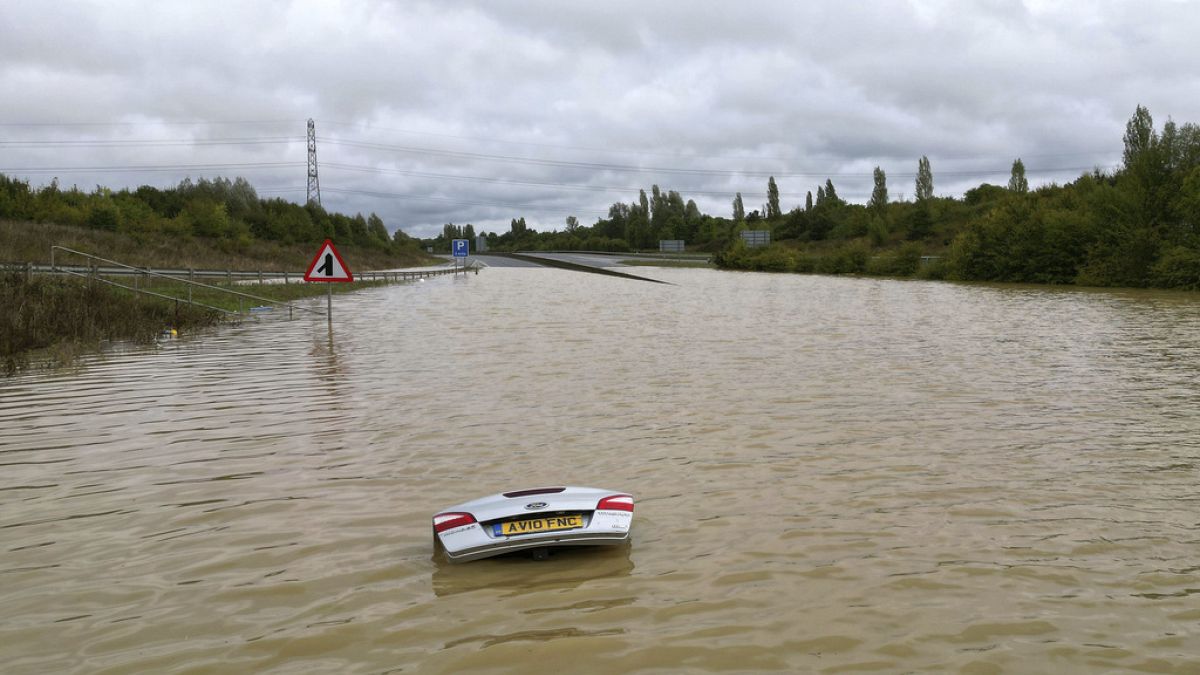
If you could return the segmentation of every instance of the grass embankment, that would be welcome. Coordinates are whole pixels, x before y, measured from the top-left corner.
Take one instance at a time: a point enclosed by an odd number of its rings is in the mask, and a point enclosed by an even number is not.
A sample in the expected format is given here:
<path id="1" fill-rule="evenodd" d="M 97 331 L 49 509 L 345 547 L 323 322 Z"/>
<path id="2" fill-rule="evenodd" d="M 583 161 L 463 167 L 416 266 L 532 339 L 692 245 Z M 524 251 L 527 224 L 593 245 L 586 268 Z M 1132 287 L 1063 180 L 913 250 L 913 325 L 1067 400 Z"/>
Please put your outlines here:
<path id="1" fill-rule="evenodd" d="M 44 277 L 27 278 L 22 273 L 0 272 L 0 305 L 6 310 L 0 313 L 0 370 L 8 376 L 33 362 L 43 361 L 56 365 L 68 365 L 78 353 L 96 349 L 103 340 L 151 341 L 167 326 L 190 330 L 216 324 L 222 315 L 217 311 L 136 295 L 99 283 L 90 283 L 80 279 Z"/>
<path id="2" fill-rule="evenodd" d="M 77 277 L 26 276 L 24 272 L 0 272 L 0 307 L 6 308 L 0 315 L 0 373 L 10 375 L 35 363 L 56 367 L 70 364 L 78 354 L 94 351 L 105 341 L 124 341 L 149 343 L 168 327 L 184 334 L 239 318 L 218 310 L 136 293 L 126 289 Z M 209 284 L 217 288 L 191 287 L 191 297 L 194 302 L 236 312 L 267 304 L 261 300 L 225 293 L 218 289 L 228 289 L 282 303 L 325 294 L 328 290 L 325 284 L 292 283 L 288 284 Z M 188 285 L 167 280 L 138 282 L 139 289 L 183 299 L 188 298 Z M 382 281 L 331 284 L 336 294 L 389 283 Z M 132 277 L 114 278 L 115 283 L 133 285 Z"/>
<path id="3" fill-rule="evenodd" d="M 212 240 L 199 237 L 169 235 L 165 233 L 122 233 L 44 223 L 0 220 L 0 262 L 49 264 L 52 245 L 62 246 L 136 266 L 158 268 L 304 272 L 319 247 L 312 244 L 287 244 L 265 240 L 254 240 L 245 246 L 235 247 L 227 240 Z M 444 261 L 423 254 L 411 252 L 389 253 L 370 248 L 338 244 L 339 252 L 353 271 L 410 267 L 438 264 Z M 59 252 L 55 260 L 61 264 L 87 264 L 81 257 Z"/>
<path id="4" fill-rule="evenodd" d="M 32 364 L 67 365 L 78 354 L 96 350 L 103 341 L 151 342 L 166 327 L 185 333 L 216 325 L 227 317 L 223 312 L 157 298 L 77 277 L 26 276 L 24 272 L 0 272 L 0 373 L 9 375 Z M 65 246 L 130 265 L 163 269 L 218 269 L 295 272 L 298 279 L 316 251 L 314 246 L 259 241 L 234 252 L 221 243 L 198 238 L 161 235 L 142 237 L 52 224 L 0 221 L 0 262 L 49 264 L 51 245 Z M 349 245 L 338 249 L 353 271 L 426 265 L 439 260 L 412 253 L 393 255 Z M 327 293 L 326 284 L 219 284 L 207 279 L 196 279 L 207 284 L 284 302 Z M 236 312 L 268 303 L 193 285 L 190 296 L 197 302 Z M 115 282 L 175 297 L 188 298 L 188 285 L 164 279 L 120 277 Z M 387 282 L 332 283 L 334 293 L 344 293 Z M 59 252 L 55 258 L 59 265 L 88 264 L 86 259 Z"/>

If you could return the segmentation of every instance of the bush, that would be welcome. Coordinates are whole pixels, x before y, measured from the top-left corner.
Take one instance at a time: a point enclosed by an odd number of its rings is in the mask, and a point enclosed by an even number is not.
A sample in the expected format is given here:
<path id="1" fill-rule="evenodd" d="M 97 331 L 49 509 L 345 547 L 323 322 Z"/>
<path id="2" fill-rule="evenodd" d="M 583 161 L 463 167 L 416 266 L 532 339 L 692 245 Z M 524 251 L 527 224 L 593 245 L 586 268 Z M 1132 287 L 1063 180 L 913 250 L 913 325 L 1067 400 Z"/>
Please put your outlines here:
<path id="1" fill-rule="evenodd" d="M 1200 290 L 1200 251 L 1181 246 L 1177 246 L 1167 250 L 1154 265 L 1151 271 L 1153 282 L 1156 286 L 1192 290 Z"/>
<path id="2" fill-rule="evenodd" d="M 122 220 L 120 210 L 114 204 L 107 200 L 103 200 L 96 203 L 92 206 L 87 217 L 87 226 L 96 229 L 105 231 L 114 232 L 120 229 Z"/>
<path id="3" fill-rule="evenodd" d="M 817 260 L 815 272 L 826 274 L 862 274 L 866 271 L 870 253 L 868 246 L 863 242 L 855 242 L 840 248 L 831 254 Z"/>
<path id="4" fill-rule="evenodd" d="M 922 250 L 917 244 L 906 244 L 897 250 L 875 256 L 868 260 L 866 270 L 868 274 L 883 276 L 899 276 L 904 277 L 913 276 L 917 271 L 921 263 Z"/>
<path id="5" fill-rule="evenodd" d="M 779 272 L 789 272 L 794 270 L 796 266 L 796 261 L 793 255 L 785 248 L 778 246 L 770 246 L 759 250 L 760 251 L 753 259 L 754 269 L 762 271 Z"/>

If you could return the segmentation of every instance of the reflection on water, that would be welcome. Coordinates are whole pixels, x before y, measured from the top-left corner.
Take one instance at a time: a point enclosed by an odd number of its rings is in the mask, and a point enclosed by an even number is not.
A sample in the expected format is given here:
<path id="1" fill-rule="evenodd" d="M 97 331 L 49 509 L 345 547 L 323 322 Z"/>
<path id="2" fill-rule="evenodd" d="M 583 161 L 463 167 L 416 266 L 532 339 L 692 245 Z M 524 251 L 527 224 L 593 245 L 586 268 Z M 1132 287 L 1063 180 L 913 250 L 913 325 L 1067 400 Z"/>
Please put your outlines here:
<path id="1" fill-rule="evenodd" d="M 550 557 L 543 561 L 533 561 L 529 550 L 478 561 L 473 564 L 449 563 L 442 555 L 433 554 L 432 588 L 437 597 L 472 591 L 487 590 L 496 591 L 503 595 L 517 595 L 537 591 L 570 591 L 591 580 L 627 576 L 634 570 L 629 545 L 549 549 Z M 572 605 L 570 609 L 615 606 L 611 600 L 585 602 Z M 615 604 L 631 604 L 633 599 L 621 599 Z M 552 609 L 535 609 L 528 612 L 557 611 Z M 532 565 L 536 565 L 536 575 L 530 575 Z"/>
<path id="2" fill-rule="evenodd" d="M 1200 670 L 1197 480 L 1200 446 L 1200 297 L 1187 294 L 964 285 L 666 269 L 641 272 L 675 283 L 669 286 L 550 270 L 491 269 L 477 276 L 390 287 L 338 298 L 332 330 L 323 317 L 262 317 L 244 325 L 97 357 L 74 372 L 29 374 L 0 382 L 0 648 L 5 672 L 404 671 L 897 671 L 1030 672 Z M 631 547 L 562 551 L 543 563 L 515 556 L 450 566 L 433 555 L 429 516 L 450 503 L 540 484 L 597 484 L 632 492 L 639 498 Z"/>

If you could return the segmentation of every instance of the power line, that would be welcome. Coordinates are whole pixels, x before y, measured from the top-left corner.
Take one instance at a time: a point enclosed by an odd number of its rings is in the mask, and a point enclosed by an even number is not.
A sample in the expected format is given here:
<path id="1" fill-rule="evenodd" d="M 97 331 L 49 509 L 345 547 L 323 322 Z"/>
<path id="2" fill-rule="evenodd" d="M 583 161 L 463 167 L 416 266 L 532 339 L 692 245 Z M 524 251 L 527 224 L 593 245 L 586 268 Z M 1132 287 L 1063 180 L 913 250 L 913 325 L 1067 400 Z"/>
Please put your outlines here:
<path id="1" fill-rule="evenodd" d="M 595 185 L 546 181 L 528 181 L 480 176 L 426 172 L 348 164 L 327 162 L 322 164 L 328 168 L 367 173 L 391 174 L 440 180 L 455 180 L 497 184 L 542 187 L 551 187 L 565 189 L 602 192 L 637 192 L 646 188 L 642 186 L 625 186 Z M 718 191 L 687 187 L 673 187 L 669 189 L 684 195 L 698 195 L 714 197 L 733 197 L 737 194 L 747 197 L 766 197 L 768 192 L 732 191 Z M 985 173 L 963 172 L 969 175 L 994 175 L 1007 174 L 1011 170 L 1005 169 Z M 807 193 L 781 192 L 779 197 L 804 198 Z M 1027 169 L 1027 173 L 1053 172 L 1057 170 L 1040 171 Z M 831 177 L 840 177 L 836 173 Z"/>
<path id="2" fill-rule="evenodd" d="M 445 174 L 336 163 L 325 162 L 323 165 L 329 168 L 368 173 L 393 174 L 441 180 L 458 180 L 496 184 L 560 188 L 565 189 L 604 192 L 635 192 L 646 189 L 644 187 L 614 186 L 577 184 L 548 181 L 526 181 L 479 176 Z M 734 191 L 710 191 L 709 190 L 686 188 L 671 188 L 681 194 L 732 197 L 739 193 Z M 766 192 L 757 193 L 742 191 L 742 196 L 767 196 Z M 805 197 L 802 193 L 781 193 L 780 197 Z"/>
<path id="3" fill-rule="evenodd" d="M 706 176 L 774 178 L 869 178 L 874 174 L 870 172 L 806 172 L 704 169 L 673 167 L 647 167 L 609 163 L 583 162 L 446 150 L 355 141 L 334 138 L 325 142 L 333 145 L 400 153 L 447 157 L 495 162 L 505 162 L 543 166 L 637 173 L 659 173 Z M 965 170 L 936 172 L 942 176 L 967 176 L 1008 174 L 1011 168 L 989 170 Z M 1039 170 L 1040 173 L 1090 172 L 1095 166 L 1084 167 L 1065 167 Z M 893 175 L 901 177 L 916 177 L 915 172 L 894 172 Z M 1033 171 L 1027 167 L 1027 173 Z"/>
<path id="4" fill-rule="evenodd" d="M 0 140 L 0 146 L 9 148 L 72 147 L 140 147 L 175 146 L 224 145 L 256 145 L 303 143 L 303 137 L 297 136 L 213 139 L 130 139 L 66 140 Z"/>
<path id="5" fill-rule="evenodd" d="M 140 126 L 217 126 L 295 124 L 302 123 L 303 119 L 285 119 L 283 120 L 233 120 L 225 121 L 203 120 L 158 120 L 122 121 L 34 122 L 23 121 L 7 122 L 0 122 L 0 127 L 54 128 L 59 127 L 65 128 L 86 127 L 117 127 Z"/>
<path id="6" fill-rule="evenodd" d="M 602 217 L 607 216 L 607 212 L 591 211 L 556 212 L 542 210 L 545 208 L 534 204 L 519 204 L 499 202 L 483 202 L 425 195 L 418 195 L 390 192 L 326 187 L 324 191 L 341 194 L 351 194 L 383 198 L 409 200 L 431 201 L 467 205 L 537 211 L 544 214 L 557 215 L 577 215 L 584 214 Z"/>
<path id="7" fill-rule="evenodd" d="M 531 141 L 517 141 L 492 137 L 483 137 L 382 127 L 363 123 L 355 123 L 321 120 L 322 124 L 366 131 L 377 130 L 402 134 L 470 141 L 476 143 L 490 143 L 562 150 L 578 150 L 592 152 L 615 153 L 625 155 L 639 155 L 669 157 L 688 160 L 705 159 L 725 161 L 734 160 L 768 160 L 784 162 L 794 162 L 796 157 L 763 156 L 765 155 L 743 156 L 681 154 L 677 152 L 659 152 L 650 150 L 610 147 L 581 146 L 565 144 L 542 143 Z M 1090 157 L 1113 154 L 1110 149 L 1103 150 L 1063 153 L 1039 153 L 1033 154 L 1015 153 L 1022 157 Z M 935 155 L 931 158 L 940 161 L 956 161 L 966 159 L 977 159 L 981 156 L 957 155 Z"/>
<path id="8" fill-rule="evenodd" d="M 284 168 L 292 168 L 304 166 L 304 162 L 262 162 L 256 163 L 194 164 L 168 165 L 136 165 L 84 166 L 37 167 L 0 167 L 0 172 L 6 173 L 39 174 L 55 173 L 116 172 L 164 172 L 168 171 L 248 169 L 252 170 Z"/>

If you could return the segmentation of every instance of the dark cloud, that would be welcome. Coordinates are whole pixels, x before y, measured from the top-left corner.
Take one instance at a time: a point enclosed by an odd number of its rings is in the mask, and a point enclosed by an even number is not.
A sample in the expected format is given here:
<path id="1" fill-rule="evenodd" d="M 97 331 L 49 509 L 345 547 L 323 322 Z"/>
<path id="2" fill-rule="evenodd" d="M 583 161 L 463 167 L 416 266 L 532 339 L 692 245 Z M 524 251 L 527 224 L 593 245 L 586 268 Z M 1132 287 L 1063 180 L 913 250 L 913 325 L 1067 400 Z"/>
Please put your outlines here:
<path id="1" fill-rule="evenodd" d="M 749 209 L 763 201 L 767 173 L 776 175 L 787 208 L 831 177 L 845 198 L 866 200 L 874 165 L 886 169 L 892 195 L 910 194 L 918 157 L 932 158 L 937 193 L 957 194 L 984 181 L 1003 183 L 1012 158 L 1023 157 L 1032 182 L 1067 181 L 1088 168 L 1119 162 L 1123 124 L 1140 102 L 1162 120 L 1200 120 L 1200 78 L 1193 35 L 1200 22 L 1200 4 L 1179 2 L 788 2 L 475 2 L 45 3 L 17 0 L 0 15 L 0 169 L 58 168 L 65 185 L 170 185 L 187 175 L 245 175 L 257 186 L 300 201 L 304 198 L 304 120 L 317 119 L 323 200 L 332 210 L 379 212 L 391 226 L 424 236 L 448 221 L 504 230 L 510 218 L 523 215 L 538 229 L 560 227 L 568 213 L 592 223 L 615 200 L 632 201 L 639 186 L 678 190 L 709 212 L 727 214 L 732 192 L 744 192 Z M 213 170 L 116 171 L 68 168 L 197 165 L 219 165 Z M 116 141 L 107 145 L 14 146 L 17 141 Z M 207 145 L 161 144 L 183 139 L 227 142 Z M 57 173 L 24 172 L 39 185 Z M 288 167 L 247 167 L 240 164 L 290 162 Z"/>

